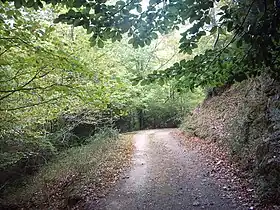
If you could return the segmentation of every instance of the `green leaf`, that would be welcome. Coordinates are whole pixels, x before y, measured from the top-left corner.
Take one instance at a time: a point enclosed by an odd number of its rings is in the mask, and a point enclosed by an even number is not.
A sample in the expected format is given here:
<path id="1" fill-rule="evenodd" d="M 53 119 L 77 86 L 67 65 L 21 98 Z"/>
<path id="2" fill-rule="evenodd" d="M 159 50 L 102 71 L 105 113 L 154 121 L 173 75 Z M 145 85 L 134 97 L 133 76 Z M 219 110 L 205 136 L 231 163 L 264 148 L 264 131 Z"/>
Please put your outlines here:
<path id="1" fill-rule="evenodd" d="M 93 32 L 94 28 L 95 27 L 88 27 L 87 30 L 87 34 L 91 34 Z"/>
<path id="2" fill-rule="evenodd" d="M 138 85 L 139 81 L 140 80 L 136 80 L 136 79 L 132 81 L 132 86 L 134 86 Z"/>
<path id="3" fill-rule="evenodd" d="M 76 19 L 75 20 L 73 24 L 74 28 L 75 27 L 82 25 L 83 21 L 84 20 Z"/>
<path id="4" fill-rule="evenodd" d="M 211 20 L 209 16 L 206 16 L 205 19 L 205 23 L 210 24 L 211 22 Z"/>
<path id="5" fill-rule="evenodd" d="M 158 36 L 156 32 L 152 32 L 151 34 L 151 38 L 156 39 L 158 38 Z"/>
<path id="6" fill-rule="evenodd" d="M 128 42 L 128 44 L 133 44 L 134 40 L 135 42 L 134 38 L 131 38 Z"/>
<path id="7" fill-rule="evenodd" d="M 201 31 L 197 34 L 200 36 L 205 36 L 206 34 L 206 32 L 205 31 Z"/>
<path id="8" fill-rule="evenodd" d="M 28 8 L 32 8 L 34 4 L 34 1 L 33 0 L 29 0 L 26 2 L 26 5 Z"/>
<path id="9" fill-rule="evenodd" d="M 190 24 L 191 23 L 192 23 L 196 20 L 200 20 L 202 16 L 200 15 L 193 14 L 195 15 L 193 16 L 189 19 Z"/>
<path id="10" fill-rule="evenodd" d="M 145 45 L 144 41 L 141 40 L 140 39 L 138 45 L 139 43 L 140 47 L 144 47 Z"/>
<path id="11" fill-rule="evenodd" d="M 117 41 L 117 39 L 116 35 L 111 38 L 111 39 L 113 43 Z"/>
<path id="12" fill-rule="evenodd" d="M 96 42 L 96 38 L 97 37 L 93 36 L 91 37 L 90 37 L 89 41 L 92 42 Z"/>
<path id="13" fill-rule="evenodd" d="M 79 8 L 83 5 L 83 1 L 81 0 L 74 0 L 73 6 L 76 8 Z"/>
<path id="14" fill-rule="evenodd" d="M 221 27 L 219 27 L 218 30 L 220 34 L 222 34 L 226 35 L 226 34 L 225 30 Z"/>
<path id="15" fill-rule="evenodd" d="M 209 7 L 212 8 L 214 7 L 214 2 L 213 1 L 209 1 L 208 4 Z"/>
<path id="16" fill-rule="evenodd" d="M 210 5 L 209 5 L 207 1 L 205 3 L 200 5 L 201 9 L 205 10 L 210 9 L 208 8 L 212 6 Z"/>
<path id="17" fill-rule="evenodd" d="M 218 27 L 216 26 L 212 27 L 212 29 L 210 31 L 210 32 L 212 36 L 215 32 L 216 33 Z"/>
<path id="18" fill-rule="evenodd" d="M 136 7 L 136 9 L 138 13 L 142 13 L 142 9 L 141 5 L 140 5 Z"/>
<path id="19" fill-rule="evenodd" d="M 151 43 L 151 39 L 147 38 L 145 41 L 145 44 L 149 46 Z"/>
<path id="20" fill-rule="evenodd" d="M 194 24 L 188 31 L 192 34 L 195 34 L 199 31 L 200 27 L 198 24 Z"/>
<path id="21" fill-rule="evenodd" d="M 59 18 L 55 18 L 53 22 L 54 23 L 56 24 L 60 22 L 60 19 Z"/>
<path id="22" fill-rule="evenodd" d="M 128 37 L 131 37 L 133 34 L 133 32 L 131 28 L 129 30 Z"/>
<path id="23" fill-rule="evenodd" d="M 161 78 L 158 80 L 158 84 L 162 86 L 164 85 L 164 81 L 163 78 Z"/>
<path id="24" fill-rule="evenodd" d="M 227 24 L 227 31 L 230 32 L 233 30 L 233 21 L 229 21 Z"/>
<path id="25" fill-rule="evenodd" d="M 236 42 L 236 45 L 239 49 L 242 45 L 242 39 L 240 39 Z"/>
<path id="26" fill-rule="evenodd" d="M 90 13 L 91 7 L 87 7 L 83 9 L 82 12 L 84 14 L 88 15 Z"/>
<path id="27" fill-rule="evenodd" d="M 188 48 L 185 50 L 186 52 L 187 53 L 190 55 L 192 54 L 192 49 Z"/>
<path id="28" fill-rule="evenodd" d="M 109 28 L 106 32 L 106 35 L 107 33 L 109 38 L 114 38 L 112 37 L 116 36 L 116 31 L 112 30 L 111 32 Z"/>
<path id="29" fill-rule="evenodd" d="M 128 16 L 129 14 L 130 16 L 129 10 L 125 9 L 122 9 L 121 11 L 123 14 Z"/>
<path id="30" fill-rule="evenodd" d="M 67 13 L 68 16 L 75 17 L 76 13 L 73 9 L 70 9 Z"/>
<path id="31" fill-rule="evenodd" d="M 58 3 L 57 0 L 51 0 L 51 3 L 53 6 L 57 4 Z"/>
<path id="32" fill-rule="evenodd" d="M 118 1 L 117 0 L 116 5 L 123 6 L 125 5 L 125 2 L 123 1 Z"/>
<path id="33" fill-rule="evenodd" d="M 99 39 L 97 44 L 99 48 L 103 48 L 104 46 L 104 42 L 100 39 Z"/>
<path id="34" fill-rule="evenodd" d="M 184 59 L 180 61 L 180 66 L 184 66 L 186 64 L 186 60 Z"/>
<path id="35" fill-rule="evenodd" d="M 66 16 L 67 15 L 62 14 L 60 15 L 55 19 L 54 18 L 54 23 L 58 23 L 63 21 L 61 20 L 64 20 Z"/>
<path id="36" fill-rule="evenodd" d="M 135 41 L 133 42 L 133 46 L 136 50 L 138 48 L 138 44 L 137 41 Z"/>
<path id="37" fill-rule="evenodd" d="M 178 10 L 179 10 L 176 5 L 171 5 L 168 9 L 169 12 L 173 14 L 177 14 Z"/>
<path id="38" fill-rule="evenodd" d="M 117 41 L 121 41 L 122 37 L 123 36 L 119 33 L 116 33 L 116 39 Z"/>
<path id="39" fill-rule="evenodd" d="M 196 43 L 192 43 L 192 47 L 194 48 L 198 48 L 198 45 Z"/>
<path id="40" fill-rule="evenodd" d="M 140 84 L 142 86 L 147 85 L 151 83 L 148 79 L 145 79 L 141 81 Z"/>
<path id="41" fill-rule="evenodd" d="M 41 1 L 37 0 L 37 3 L 40 8 L 43 8 L 43 3 Z"/>
<path id="42" fill-rule="evenodd" d="M 228 9 L 228 6 L 226 4 L 224 7 L 223 5 L 220 9 L 224 11 Z"/>
<path id="43" fill-rule="evenodd" d="M 95 40 L 90 42 L 90 46 L 93 47 L 96 45 L 96 41 Z"/>
<path id="44" fill-rule="evenodd" d="M 18 8 L 22 7 L 23 3 L 22 0 L 14 0 L 14 4 L 15 8 L 20 9 Z"/>
<path id="45" fill-rule="evenodd" d="M 130 31 L 128 30 L 132 27 L 131 26 L 129 23 L 125 22 L 123 22 L 120 26 L 121 30 L 122 28 L 122 32 L 125 32 L 123 33 Z"/>

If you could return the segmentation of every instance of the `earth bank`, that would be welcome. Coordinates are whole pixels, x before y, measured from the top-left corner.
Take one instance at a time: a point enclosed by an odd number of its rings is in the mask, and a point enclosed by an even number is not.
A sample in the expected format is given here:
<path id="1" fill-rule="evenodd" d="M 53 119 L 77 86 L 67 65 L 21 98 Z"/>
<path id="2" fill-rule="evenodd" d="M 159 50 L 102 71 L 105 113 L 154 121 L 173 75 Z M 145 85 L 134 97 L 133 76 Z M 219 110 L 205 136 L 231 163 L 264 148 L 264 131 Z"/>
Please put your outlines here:
<path id="1" fill-rule="evenodd" d="M 226 86 L 220 88 L 212 89 L 209 93 L 207 99 L 188 116 L 182 126 L 182 129 L 195 136 L 217 142 L 219 144 L 229 148 L 233 160 L 238 162 L 244 170 L 248 172 L 252 178 L 254 183 L 257 196 L 263 203 L 280 203 L 280 102 L 280 82 L 266 75 L 262 75 L 253 79 L 249 79 L 240 83 L 236 83 L 230 87 Z"/>

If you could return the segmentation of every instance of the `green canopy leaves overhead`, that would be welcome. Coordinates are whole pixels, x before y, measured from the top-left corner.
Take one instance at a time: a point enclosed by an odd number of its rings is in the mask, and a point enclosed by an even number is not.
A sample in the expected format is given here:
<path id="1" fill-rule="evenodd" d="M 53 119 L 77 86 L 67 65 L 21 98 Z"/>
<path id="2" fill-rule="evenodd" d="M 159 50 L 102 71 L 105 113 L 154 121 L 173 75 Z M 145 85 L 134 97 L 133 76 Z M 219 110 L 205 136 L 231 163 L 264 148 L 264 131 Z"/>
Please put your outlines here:
<path id="1" fill-rule="evenodd" d="M 197 69 L 201 69 L 203 76 L 195 75 L 196 79 L 200 77 L 199 81 L 192 80 L 190 76 L 191 83 L 198 85 L 212 83 L 206 78 L 216 78 L 216 71 L 226 79 L 229 72 L 235 71 L 233 66 L 237 66 L 243 69 L 252 69 L 248 74 L 255 75 L 259 73 L 258 69 L 268 65 L 267 71 L 275 76 L 279 76 L 277 71 L 279 52 L 278 54 L 279 36 L 279 5 L 278 1 L 258 1 L 254 0 L 250 1 L 225 1 L 183 0 L 161 1 L 153 0 L 146 2 L 138 0 L 116 1 L 117 2 L 76 0 L 74 1 L 64 0 L 60 1 L 56 0 L 32 1 L 13 0 L 14 4 L 16 8 L 25 7 L 32 7 L 36 9 L 41 8 L 44 4 L 61 5 L 65 5 L 68 11 L 59 15 L 55 20 L 56 23 L 60 22 L 69 24 L 75 27 L 80 26 L 86 29 L 91 36 L 92 47 L 96 45 L 103 49 L 106 40 L 119 41 L 126 36 L 130 37 L 129 42 L 134 48 L 144 47 L 146 45 L 150 45 L 151 41 L 175 29 L 181 31 L 181 37 L 179 45 L 180 52 L 190 54 L 196 49 L 201 38 L 210 34 L 216 36 L 215 47 L 211 53 L 209 52 L 203 55 L 203 65 L 201 65 L 200 58 L 190 62 L 187 69 L 183 66 L 174 65 L 173 69 L 177 68 L 176 79 L 180 74 L 187 78 L 189 73 L 184 74 L 183 72 L 193 72 Z M 232 69 L 223 71 L 220 69 L 220 63 L 229 62 L 235 65 L 228 65 Z M 217 48 L 216 42 L 223 41 L 224 43 Z M 220 40 L 221 35 L 227 36 L 226 39 Z M 164 75 L 171 71 L 167 70 Z M 235 57 L 230 57 L 233 53 Z M 202 69 L 202 66 L 207 67 Z"/>

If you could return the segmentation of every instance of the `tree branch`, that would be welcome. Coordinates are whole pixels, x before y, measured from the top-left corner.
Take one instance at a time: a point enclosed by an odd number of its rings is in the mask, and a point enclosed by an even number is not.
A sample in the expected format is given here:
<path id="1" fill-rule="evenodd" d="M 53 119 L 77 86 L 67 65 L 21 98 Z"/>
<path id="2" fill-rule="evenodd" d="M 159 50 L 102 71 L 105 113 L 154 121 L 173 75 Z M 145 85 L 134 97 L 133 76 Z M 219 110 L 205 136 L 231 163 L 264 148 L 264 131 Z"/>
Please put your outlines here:
<path id="1" fill-rule="evenodd" d="M 11 91 L 11 92 L 5 95 L 0 98 L 0 101 L 5 99 L 6 98 L 10 96 L 16 92 L 17 92 L 21 89 L 25 87 L 31 83 L 35 80 L 42 69 L 46 67 L 43 67 L 38 70 L 37 71 L 33 77 L 19 88 Z M 42 76 L 38 77 L 41 78 L 42 78 Z M 42 75 L 44 76 L 47 74 Z"/>
<path id="2" fill-rule="evenodd" d="M 0 93 L 7 93 L 14 92 L 23 91 L 38 90 L 45 90 L 49 88 L 56 87 L 54 86 L 61 87 L 73 88 L 73 87 L 69 85 L 57 84 L 50 84 L 52 85 L 45 86 L 43 87 L 39 86 L 27 88 L 23 88 L 12 90 L 0 90 Z"/>
<path id="3" fill-rule="evenodd" d="M 1 109 L 0 110 L 1 111 L 13 111 L 21 109 L 29 108 L 31 107 L 40 105 L 48 103 L 52 101 L 54 101 L 58 99 L 62 98 L 62 96 L 54 98 L 53 98 L 46 101 L 41 102 L 37 103 L 28 104 L 26 105 L 13 108 Z"/>
<path id="4" fill-rule="evenodd" d="M 253 0 L 250 5 L 246 14 L 240 26 L 237 30 L 235 34 L 228 44 L 219 52 L 211 62 L 207 69 L 208 70 L 213 63 L 217 60 L 217 58 L 221 56 L 221 55 L 230 45 L 231 44 L 234 42 L 240 31 L 241 29 L 242 31 L 242 26 L 244 25 L 247 18 L 256 0 Z"/>

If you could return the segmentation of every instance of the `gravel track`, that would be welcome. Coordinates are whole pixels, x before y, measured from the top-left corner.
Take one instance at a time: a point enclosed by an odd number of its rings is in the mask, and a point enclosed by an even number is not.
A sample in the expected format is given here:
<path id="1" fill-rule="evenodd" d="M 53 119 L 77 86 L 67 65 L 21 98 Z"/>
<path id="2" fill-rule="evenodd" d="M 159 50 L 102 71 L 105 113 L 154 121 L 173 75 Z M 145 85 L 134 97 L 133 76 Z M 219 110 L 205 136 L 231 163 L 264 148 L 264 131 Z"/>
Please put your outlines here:
<path id="1" fill-rule="evenodd" d="M 134 135 L 134 140 L 135 150 L 131 168 L 126 171 L 120 181 L 111 191 L 108 196 L 100 200 L 99 204 L 89 205 L 87 209 L 112 210 L 118 209 L 125 210 L 134 210 L 142 209 L 155 210 L 162 209 L 167 210 L 172 209 L 176 210 L 187 209 L 215 209 L 219 210 L 230 209 L 247 209 L 239 206 L 234 199 L 229 198 L 216 182 L 213 177 L 209 176 L 209 170 L 210 170 L 196 150 L 185 150 L 178 140 L 170 134 L 174 129 L 162 129 L 160 130 L 153 130 L 141 131 Z"/>

